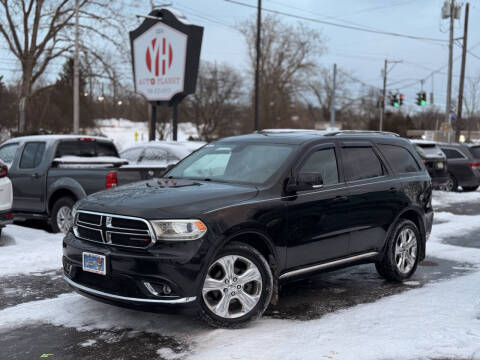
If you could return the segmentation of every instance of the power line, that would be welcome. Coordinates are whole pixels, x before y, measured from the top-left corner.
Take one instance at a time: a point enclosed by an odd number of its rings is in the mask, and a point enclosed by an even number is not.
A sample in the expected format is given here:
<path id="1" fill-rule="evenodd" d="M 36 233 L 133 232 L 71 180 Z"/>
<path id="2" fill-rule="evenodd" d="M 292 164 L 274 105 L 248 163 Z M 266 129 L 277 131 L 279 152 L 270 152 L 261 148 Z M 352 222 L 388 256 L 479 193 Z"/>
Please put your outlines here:
<path id="1" fill-rule="evenodd" d="M 447 42 L 447 40 L 434 38 L 424 37 L 412 35 L 398 33 L 378 30 L 369 29 L 365 27 L 356 26 L 350 25 L 346 25 L 304 16 L 299 15 L 291 14 L 281 11 L 266 8 L 262 8 L 262 10 L 279 15 L 290 17 L 298 19 L 322 24 L 336 27 L 376 34 L 405 38 L 416 40 L 428 41 L 439 42 Z M 224 0 L 227 2 L 246 7 L 251 8 L 256 8 L 256 6 L 244 3 L 239 1 L 233 0 Z"/>

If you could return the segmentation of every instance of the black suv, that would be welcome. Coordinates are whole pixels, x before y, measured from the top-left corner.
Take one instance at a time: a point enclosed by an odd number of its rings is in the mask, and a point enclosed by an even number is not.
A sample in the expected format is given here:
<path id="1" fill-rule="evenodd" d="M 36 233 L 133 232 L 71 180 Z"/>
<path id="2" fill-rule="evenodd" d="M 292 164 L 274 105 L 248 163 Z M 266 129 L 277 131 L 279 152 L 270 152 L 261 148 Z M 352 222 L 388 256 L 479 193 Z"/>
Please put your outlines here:
<path id="1" fill-rule="evenodd" d="M 282 282 L 307 276 L 318 271 L 364 263 L 374 263 L 380 275 L 391 281 L 401 281 L 412 276 L 418 264 L 425 256 L 425 246 L 432 227 L 431 182 L 429 174 L 409 141 L 389 133 L 364 132 L 272 131 L 227 138 L 207 145 L 183 160 L 161 178 L 127 185 L 94 194 L 78 202 L 74 208 L 74 226 L 64 239 L 63 246 L 65 280 L 75 289 L 85 295 L 109 302 L 140 304 L 195 304 L 202 318 L 213 326 L 228 327 L 239 326 L 260 316 L 271 302 L 277 299 L 278 289 Z"/>
<path id="2" fill-rule="evenodd" d="M 447 158 L 448 168 L 449 180 L 446 186 L 446 190 L 451 191 L 457 191 L 459 186 L 461 186 L 463 191 L 473 191 L 477 190 L 480 184 L 480 147 L 479 145 L 460 143 L 440 143 L 439 146 L 445 154 Z"/>

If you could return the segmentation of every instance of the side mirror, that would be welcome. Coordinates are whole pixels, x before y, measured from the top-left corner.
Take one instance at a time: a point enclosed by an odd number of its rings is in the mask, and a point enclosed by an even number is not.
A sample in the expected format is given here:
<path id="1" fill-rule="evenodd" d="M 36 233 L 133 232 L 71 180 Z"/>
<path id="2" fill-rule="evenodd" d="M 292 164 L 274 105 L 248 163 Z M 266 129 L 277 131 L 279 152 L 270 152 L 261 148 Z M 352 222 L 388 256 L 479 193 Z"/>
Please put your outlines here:
<path id="1" fill-rule="evenodd" d="M 323 179 L 320 173 L 310 173 L 304 172 L 306 173 L 301 173 L 294 179 L 293 183 L 288 185 L 287 189 L 291 191 L 303 191 L 315 189 L 323 187 Z"/>

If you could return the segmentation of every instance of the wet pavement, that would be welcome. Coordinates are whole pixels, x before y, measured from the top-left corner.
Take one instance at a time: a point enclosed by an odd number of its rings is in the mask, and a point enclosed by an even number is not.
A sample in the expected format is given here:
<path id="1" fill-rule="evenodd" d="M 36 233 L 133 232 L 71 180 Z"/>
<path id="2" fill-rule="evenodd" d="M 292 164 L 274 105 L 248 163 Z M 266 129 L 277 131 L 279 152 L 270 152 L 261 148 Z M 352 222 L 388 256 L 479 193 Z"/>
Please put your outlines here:
<path id="1" fill-rule="evenodd" d="M 380 277 L 372 264 L 362 265 L 332 272 L 323 273 L 309 279 L 287 283 L 282 287 L 278 305 L 268 307 L 265 316 L 280 319 L 293 319 L 303 321 L 319 318 L 329 313 L 364 303 L 374 302 L 380 299 L 429 284 L 469 273 L 475 269 L 469 264 L 428 257 L 419 265 L 414 277 L 402 284 L 389 283 Z M 54 359 L 180 359 L 191 351 L 192 344 L 186 344 L 178 339 L 157 334 L 134 331 L 130 329 L 82 330 L 47 324 L 35 324 L 11 329 L 0 329 L 0 359 L 10 359 L 21 360 L 45 358 Z M 0 310 L 18 304 L 57 296 L 70 290 L 63 281 L 60 270 L 50 272 L 18 276 L 0 277 Z M 480 203 L 454 204 L 436 208 L 435 210 L 468 215 L 480 215 Z M 451 245 L 480 248 L 480 238 L 475 231 L 466 235 L 448 238 L 447 242 Z"/>

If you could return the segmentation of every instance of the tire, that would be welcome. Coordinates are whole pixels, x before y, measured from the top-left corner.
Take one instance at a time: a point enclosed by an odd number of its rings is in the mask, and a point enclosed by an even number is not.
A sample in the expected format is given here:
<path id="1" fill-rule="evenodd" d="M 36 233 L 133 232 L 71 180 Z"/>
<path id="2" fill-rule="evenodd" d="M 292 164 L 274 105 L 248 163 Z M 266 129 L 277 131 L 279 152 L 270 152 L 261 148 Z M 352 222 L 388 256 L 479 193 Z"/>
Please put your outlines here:
<path id="1" fill-rule="evenodd" d="M 387 280 L 395 282 L 401 282 L 411 277 L 416 270 L 419 259 L 420 239 L 421 239 L 419 231 L 416 225 L 412 221 L 404 219 L 400 219 L 389 236 L 386 246 L 386 250 L 382 259 L 374 264 L 379 274 Z M 406 243 L 402 243 L 411 237 L 413 242 L 407 241 Z M 402 238 L 405 234 L 406 238 Z"/>
<path id="2" fill-rule="evenodd" d="M 273 290 L 273 276 L 269 265 L 263 256 L 254 248 L 246 244 L 233 242 L 220 251 L 213 261 L 209 264 L 209 268 L 202 281 L 202 286 L 198 294 L 198 315 L 211 326 L 219 328 L 239 328 L 257 319 L 264 313 L 270 302 Z M 242 281 L 242 275 L 248 275 L 248 279 L 254 279 L 249 281 Z M 229 263 L 235 265 L 228 267 Z"/>
<path id="3" fill-rule="evenodd" d="M 448 182 L 444 185 L 446 191 L 453 192 L 459 191 L 458 190 L 458 182 L 456 178 L 450 173 L 449 174 L 449 178 Z"/>
<path id="4" fill-rule="evenodd" d="M 463 191 L 466 192 L 471 192 L 476 191 L 479 187 L 480 186 L 475 186 L 469 187 L 466 186 L 462 187 Z"/>
<path id="5" fill-rule="evenodd" d="M 62 197 L 55 202 L 52 208 L 50 224 L 54 233 L 58 233 L 61 232 L 65 234 L 67 233 L 70 227 L 65 224 L 65 226 L 61 223 L 61 218 L 65 218 L 65 215 L 70 216 L 70 218 L 67 218 L 67 221 L 72 221 L 71 216 L 71 211 L 74 204 L 75 200 L 70 197 Z M 70 213 L 64 213 L 68 207 Z"/>

